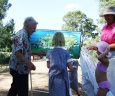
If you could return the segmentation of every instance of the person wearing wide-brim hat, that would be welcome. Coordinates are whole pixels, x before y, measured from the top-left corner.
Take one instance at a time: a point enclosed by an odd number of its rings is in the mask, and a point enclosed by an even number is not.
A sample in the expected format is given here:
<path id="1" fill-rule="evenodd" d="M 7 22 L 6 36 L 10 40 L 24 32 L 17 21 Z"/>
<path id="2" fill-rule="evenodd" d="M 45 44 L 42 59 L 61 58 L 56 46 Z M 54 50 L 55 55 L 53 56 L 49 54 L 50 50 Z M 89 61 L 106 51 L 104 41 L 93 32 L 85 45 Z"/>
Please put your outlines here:
<path id="1" fill-rule="evenodd" d="M 115 80 L 115 6 L 108 6 L 110 7 L 106 7 L 103 13 L 103 14 L 100 15 L 100 17 L 104 18 L 107 24 L 106 24 L 103 26 L 100 39 L 102 40 L 100 41 L 104 41 L 108 43 L 110 47 L 110 52 L 112 53 L 111 56 L 110 58 L 109 56 L 109 59 L 110 63 L 108 68 L 107 75 L 109 81 L 111 85 L 110 90 L 113 94 L 115 96 L 115 82 L 114 84 Z"/>
<path id="2" fill-rule="evenodd" d="M 101 14 L 100 13 L 100 17 L 104 17 L 105 21 L 106 21 L 107 25 L 113 25 L 111 24 L 115 23 L 115 6 L 112 6 L 105 8 L 104 12 Z"/>
<path id="3" fill-rule="evenodd" d="M 109 7 L 108 7 L 104 10 L 103 14 L 100 14 L 100 17 L 104 17 L 106 15 L 115 15 L 115 7 L 113 6 Z"/>

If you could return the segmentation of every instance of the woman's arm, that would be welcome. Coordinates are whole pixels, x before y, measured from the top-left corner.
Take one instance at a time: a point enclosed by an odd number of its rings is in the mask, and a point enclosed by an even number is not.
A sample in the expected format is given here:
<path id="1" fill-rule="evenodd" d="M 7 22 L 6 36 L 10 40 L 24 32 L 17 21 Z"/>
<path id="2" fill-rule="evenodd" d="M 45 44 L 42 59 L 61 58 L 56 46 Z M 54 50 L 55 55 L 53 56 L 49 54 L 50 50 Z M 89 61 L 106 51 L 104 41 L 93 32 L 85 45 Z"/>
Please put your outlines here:
<path id="1" fill-rule="evenodd" d="M 94 46 L 88 46 L 87 49 L 90 50 L 95 50 L 98 49 Z"/>
<path id="2" fill-rule="evenodd" d="M 115 43 L 111 44 L 109 44 L 110 48 L 111 49 L 115 49 Z"/>

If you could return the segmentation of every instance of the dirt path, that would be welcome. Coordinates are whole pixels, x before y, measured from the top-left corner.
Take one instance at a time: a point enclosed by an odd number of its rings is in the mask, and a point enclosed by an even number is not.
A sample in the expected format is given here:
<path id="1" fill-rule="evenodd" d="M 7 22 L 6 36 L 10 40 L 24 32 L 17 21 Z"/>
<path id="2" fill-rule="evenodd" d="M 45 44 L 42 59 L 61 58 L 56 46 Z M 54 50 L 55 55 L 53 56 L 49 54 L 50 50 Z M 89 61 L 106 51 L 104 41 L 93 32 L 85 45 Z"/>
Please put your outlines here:
<path id="1" fill-rule="evenodd" d="M 38 89 L 41 90 L 46 90 L 47 92 L 48 88 L 48 70 L 46 66 L 46 61 L 42 59 L 41 60 L 33 61 L 33 62 L 36 66 L 36 71 L 31 71 L 32 80 L 32 89 L 35 90 L 35 89 L 38 90 Z M 10 74 L 9 75 L 9 71 L 5 72 L 4 71 L 1 75 L 0 73 L 0 96 L 8 96 L 6 95 L 10 87 L 11 81 L 12 83 L 12 78 Z M 82 89 L 81 88 L 81 76 L 82 76 L 81 72 L 81 68 L 79 66 L 78 71 L 79 75 L 78 73 L 79 88 L 80 89 L 82 93 L 84 93 Z M 29 90 L 31 90 L 31 86 L 30 85 L 31 83 L 29 82 Z M 29 78 L 30 80 L 30 76 L 29 74 Z M 84 96 L 86 95 L 81 95 Z"/>

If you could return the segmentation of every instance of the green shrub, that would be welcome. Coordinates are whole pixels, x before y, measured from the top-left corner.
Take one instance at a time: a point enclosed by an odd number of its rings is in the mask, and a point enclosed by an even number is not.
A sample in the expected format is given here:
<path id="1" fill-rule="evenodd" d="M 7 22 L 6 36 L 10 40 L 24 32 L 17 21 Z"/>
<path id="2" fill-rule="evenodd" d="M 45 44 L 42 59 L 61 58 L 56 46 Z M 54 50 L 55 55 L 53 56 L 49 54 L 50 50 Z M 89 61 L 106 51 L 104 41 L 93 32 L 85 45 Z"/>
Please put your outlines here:
<path id="1" fill-rule="evenodd" d="M 1 52 L 0 55 L 0 65 L 8 64 L 10 57 L 10 53 L 8 52 Z"/>

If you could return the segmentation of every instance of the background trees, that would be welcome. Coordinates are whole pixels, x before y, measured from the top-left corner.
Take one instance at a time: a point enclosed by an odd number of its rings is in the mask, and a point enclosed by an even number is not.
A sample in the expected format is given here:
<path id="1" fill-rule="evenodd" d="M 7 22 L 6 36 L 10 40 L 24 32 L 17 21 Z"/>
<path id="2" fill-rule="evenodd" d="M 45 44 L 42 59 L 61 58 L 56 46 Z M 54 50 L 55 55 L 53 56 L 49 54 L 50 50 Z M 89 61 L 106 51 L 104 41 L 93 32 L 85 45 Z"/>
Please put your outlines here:
<path id="1" fill-rule="evenodd" d="M 6 12 L 11 6 L 11 4 L 7 2 L 9 1 L 7 0 L 0 0 L 0 50 L 3 51 L 11 51 L 12 39 L 12 37 L 14 33 L 14 20 L 13 19 L 9 20 L 5 25 L 3 22 L 3 20 L 6 16 Z"/>
<path id="2" fill-rule="evenodd" d="M 85 14 L 78 10 L 71 12 L 69 12 L 63 17 L 63 21 L 66 23 L 62 25 L 62 30 L 78 31 L 80 31 L 82 34 L 82 39 L 85 39 L 91 37 L 93 38 L 97 35 L 99 34 L 95 34 L 92 32 L 96 29 L 97 25 L 94 24 L 93 19 L 87 17 Z"/>

